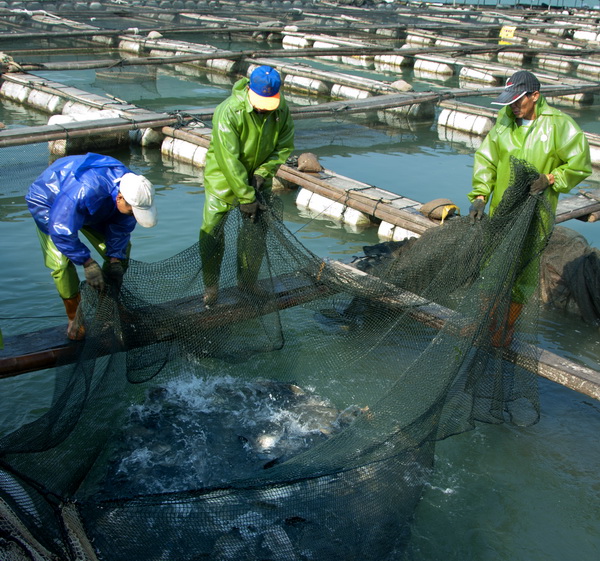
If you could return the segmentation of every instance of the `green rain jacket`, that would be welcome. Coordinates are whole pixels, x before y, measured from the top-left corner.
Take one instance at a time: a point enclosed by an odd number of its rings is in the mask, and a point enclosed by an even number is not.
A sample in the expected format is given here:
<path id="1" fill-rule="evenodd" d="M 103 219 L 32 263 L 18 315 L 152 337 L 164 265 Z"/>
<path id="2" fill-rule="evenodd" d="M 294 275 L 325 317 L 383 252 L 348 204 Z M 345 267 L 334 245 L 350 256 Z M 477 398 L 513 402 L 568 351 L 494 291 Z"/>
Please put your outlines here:
<path id="1" fill-rule="evenodd" d="M 231 95 L 216 108 L 213 118 L 213 126 L 211 142 L 207 153 L 204 180 L 205 190 L 229 205 L 252 203 L 255 199 L 254 189 L 249 185 L 254 174 L 265 178 L 264 189 L 270 189 L 278 167 L 285 162 L 294 149 L 294 125 L 286 102 L 282 96 L 278 109 L 269 113 L 259 114 L 254 111 L 247 94 L 248 78 L 242 78 L 234 84 Z"/>
<path id="2" fill-rule="evenodd" d="M 561 111 L 548 105 L 544 97 L 540 95 L 536 107 L 536 118 L 529 127 L 519 127 L 510 106 L 505 106 L 499 111 L 496 122 L 475 154 L 472 185 L 474 189 L 467 195 L 471 202 L 478 196 L 483 195 L 487 203 L 491 193 L 490 216 L 494 212 L 509 184 L 510 178 L 510 155 L 529 162 L 541 173 L 555 175 L 555 183 L 544 192 L 555 211 L 558 201 L 559 193 L 566 193 L 592 173 L 589 145 L 584 134 L 572 118 Z"/>

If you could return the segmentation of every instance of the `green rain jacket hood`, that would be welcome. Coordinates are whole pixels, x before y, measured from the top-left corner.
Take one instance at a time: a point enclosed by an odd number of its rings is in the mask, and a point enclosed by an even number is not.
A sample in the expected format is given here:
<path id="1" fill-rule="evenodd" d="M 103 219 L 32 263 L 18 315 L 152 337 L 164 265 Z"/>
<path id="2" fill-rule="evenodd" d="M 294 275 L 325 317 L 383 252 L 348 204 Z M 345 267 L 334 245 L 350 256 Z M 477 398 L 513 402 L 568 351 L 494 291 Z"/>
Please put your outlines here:
<path id="1" fill-rule="evenodd" d="M 254 189 L 249 185 L 253 175 L 259 175 L 265 178 L 264 189 L 270 189 L 273 177 L 280 165 L 284 163 L 294 150 L 294 125 L 286 102 L 282 95 L 279 107 L 274 111 L 262 114 L 256 113 L 248 99 L 247 89 L 249 78 L 242 78 L 234 84 L 231 95 L 216 108 L 213 118 L 213 126 L 211 142 L 207 154 L 204 181 L 206 191 L 230 205 L 251 203 L 255 198 Z"/>
<path id="2" fill-rule="evenodd" d="M 536 118 L 529 127 L 519 127 L 510 106 L 503 107 L 498 113 L 496 123 L 484 140 L 474 157 L 473 188 L 468 197 L 471 202 L 479 195 L 484 195 L 487 202 L 492 194 L 490 206 L 490 215 L 495 210 L 509 184 L 510 178 L 510 156 L 525 160 L 536 167 L 540 173 L 555 175 L 555 183 L 543 193 L 549 200 L 555 211 L 557 205 L 559 193 L 566 193 L 591 174 L 592 170 L 588 143 L 584 134 L 572 118 L 561 111 L 548 105 L 544 97 L 540 95 L 536 105 Z"/>

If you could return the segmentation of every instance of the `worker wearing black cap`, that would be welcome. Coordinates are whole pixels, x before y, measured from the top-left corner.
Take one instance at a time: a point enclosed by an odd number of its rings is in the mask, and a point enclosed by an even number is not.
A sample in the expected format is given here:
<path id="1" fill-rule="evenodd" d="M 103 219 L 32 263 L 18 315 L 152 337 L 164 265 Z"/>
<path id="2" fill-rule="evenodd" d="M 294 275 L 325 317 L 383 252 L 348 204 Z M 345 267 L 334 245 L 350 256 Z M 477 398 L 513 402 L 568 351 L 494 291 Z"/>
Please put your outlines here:
<path id="1" fill-rule="evenodd" d="M 475 154 L 471 193 L 467 195 L 471 202 L 470 217 L 473 222 L 482 218 L 486 204 L 490 202 L 489 213 L 493 215 L 511 181 L 511 157 L 526 161 L 537 169 L 539 175 L 530 186 L 531 195 L 544 197 L 555 213 L 560 193 L 567 193 L 591 174 L 591 160 L 588 142 L 585 135 L 572 118 L 561 111 L 548 105 L 540 92 L 541 86 L 536 76 L 530 72 L 522 70 L 513 74 L 507 81 L 504 90 L 493 103 L 501 106 L 496 122 Z M 535 288 L 531 283 L 524 279 L 515 283 L 509 319 L 509 333 L 525 302 Z"/>

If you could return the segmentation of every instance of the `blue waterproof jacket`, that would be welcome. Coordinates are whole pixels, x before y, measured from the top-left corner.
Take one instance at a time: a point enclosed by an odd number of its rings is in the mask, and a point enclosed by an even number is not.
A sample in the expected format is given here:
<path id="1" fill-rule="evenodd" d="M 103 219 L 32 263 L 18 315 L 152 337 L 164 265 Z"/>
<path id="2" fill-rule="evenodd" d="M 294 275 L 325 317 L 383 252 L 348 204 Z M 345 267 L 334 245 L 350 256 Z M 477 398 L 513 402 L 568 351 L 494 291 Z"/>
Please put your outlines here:
<path id="1" fill-rule="evenodd" d="M 106 256 L 126 259 L 126 249 L 130 240 L 130 235 L 137 223 L 135 217 L 119 212 L 116 206 L 116 197 L 119 191 L 117 180 L 131 170 L 112 157 L 91 153 L 85 155 L 69 156 L 58 159 L 52 164 L 32 183 L 26 196 L 28 207 L 39 229 L 50 236 L 59 251 L 79 266 L 90 258 L 90 250 L 79 240 L 78 233 L 83 227 L 91 227 L 105 236 Z"/>

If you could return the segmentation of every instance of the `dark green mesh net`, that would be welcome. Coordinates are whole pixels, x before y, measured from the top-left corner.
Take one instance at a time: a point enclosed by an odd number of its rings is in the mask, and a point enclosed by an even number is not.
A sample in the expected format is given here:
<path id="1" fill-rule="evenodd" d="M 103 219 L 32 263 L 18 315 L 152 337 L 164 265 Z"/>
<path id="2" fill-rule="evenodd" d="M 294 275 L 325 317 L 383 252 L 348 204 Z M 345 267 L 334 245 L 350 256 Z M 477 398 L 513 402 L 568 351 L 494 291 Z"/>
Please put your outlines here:
<path id="1" fill-rule="evenodd" d="M 210 560 L 387 560 L 404 558 L 414 509 L 434 466 L 435 441 L 471 429 L 477 422 L 531 424 L 538 420 L 535 343 L 537 267 L 553 224 L 553 214 L 543 196 L 529 196 L 529 186 L 538 171 L 515 159 L 513 183 L 495 214 L 472 225 L 468 217 L 458 217 L 397 248 L 397 255 L 366 274 L 357 267 L 322 260 L 305 249 L 283 225 L 277 200 L 255 225 L 231 211 L 222 231 L 226 241 L 217 302 L 206 308 L 198 245 L 159 263 L 130 262 L 122 289 L 98 294 L 82 288 L 86 335 L 75 364 L 53 370 L 55 389 L 51 407 L 37 419 L 0 438 L 0 559 Z M 239 272 L 238 243 L 261 268 L 257 285 L 245 285 Z"/>

